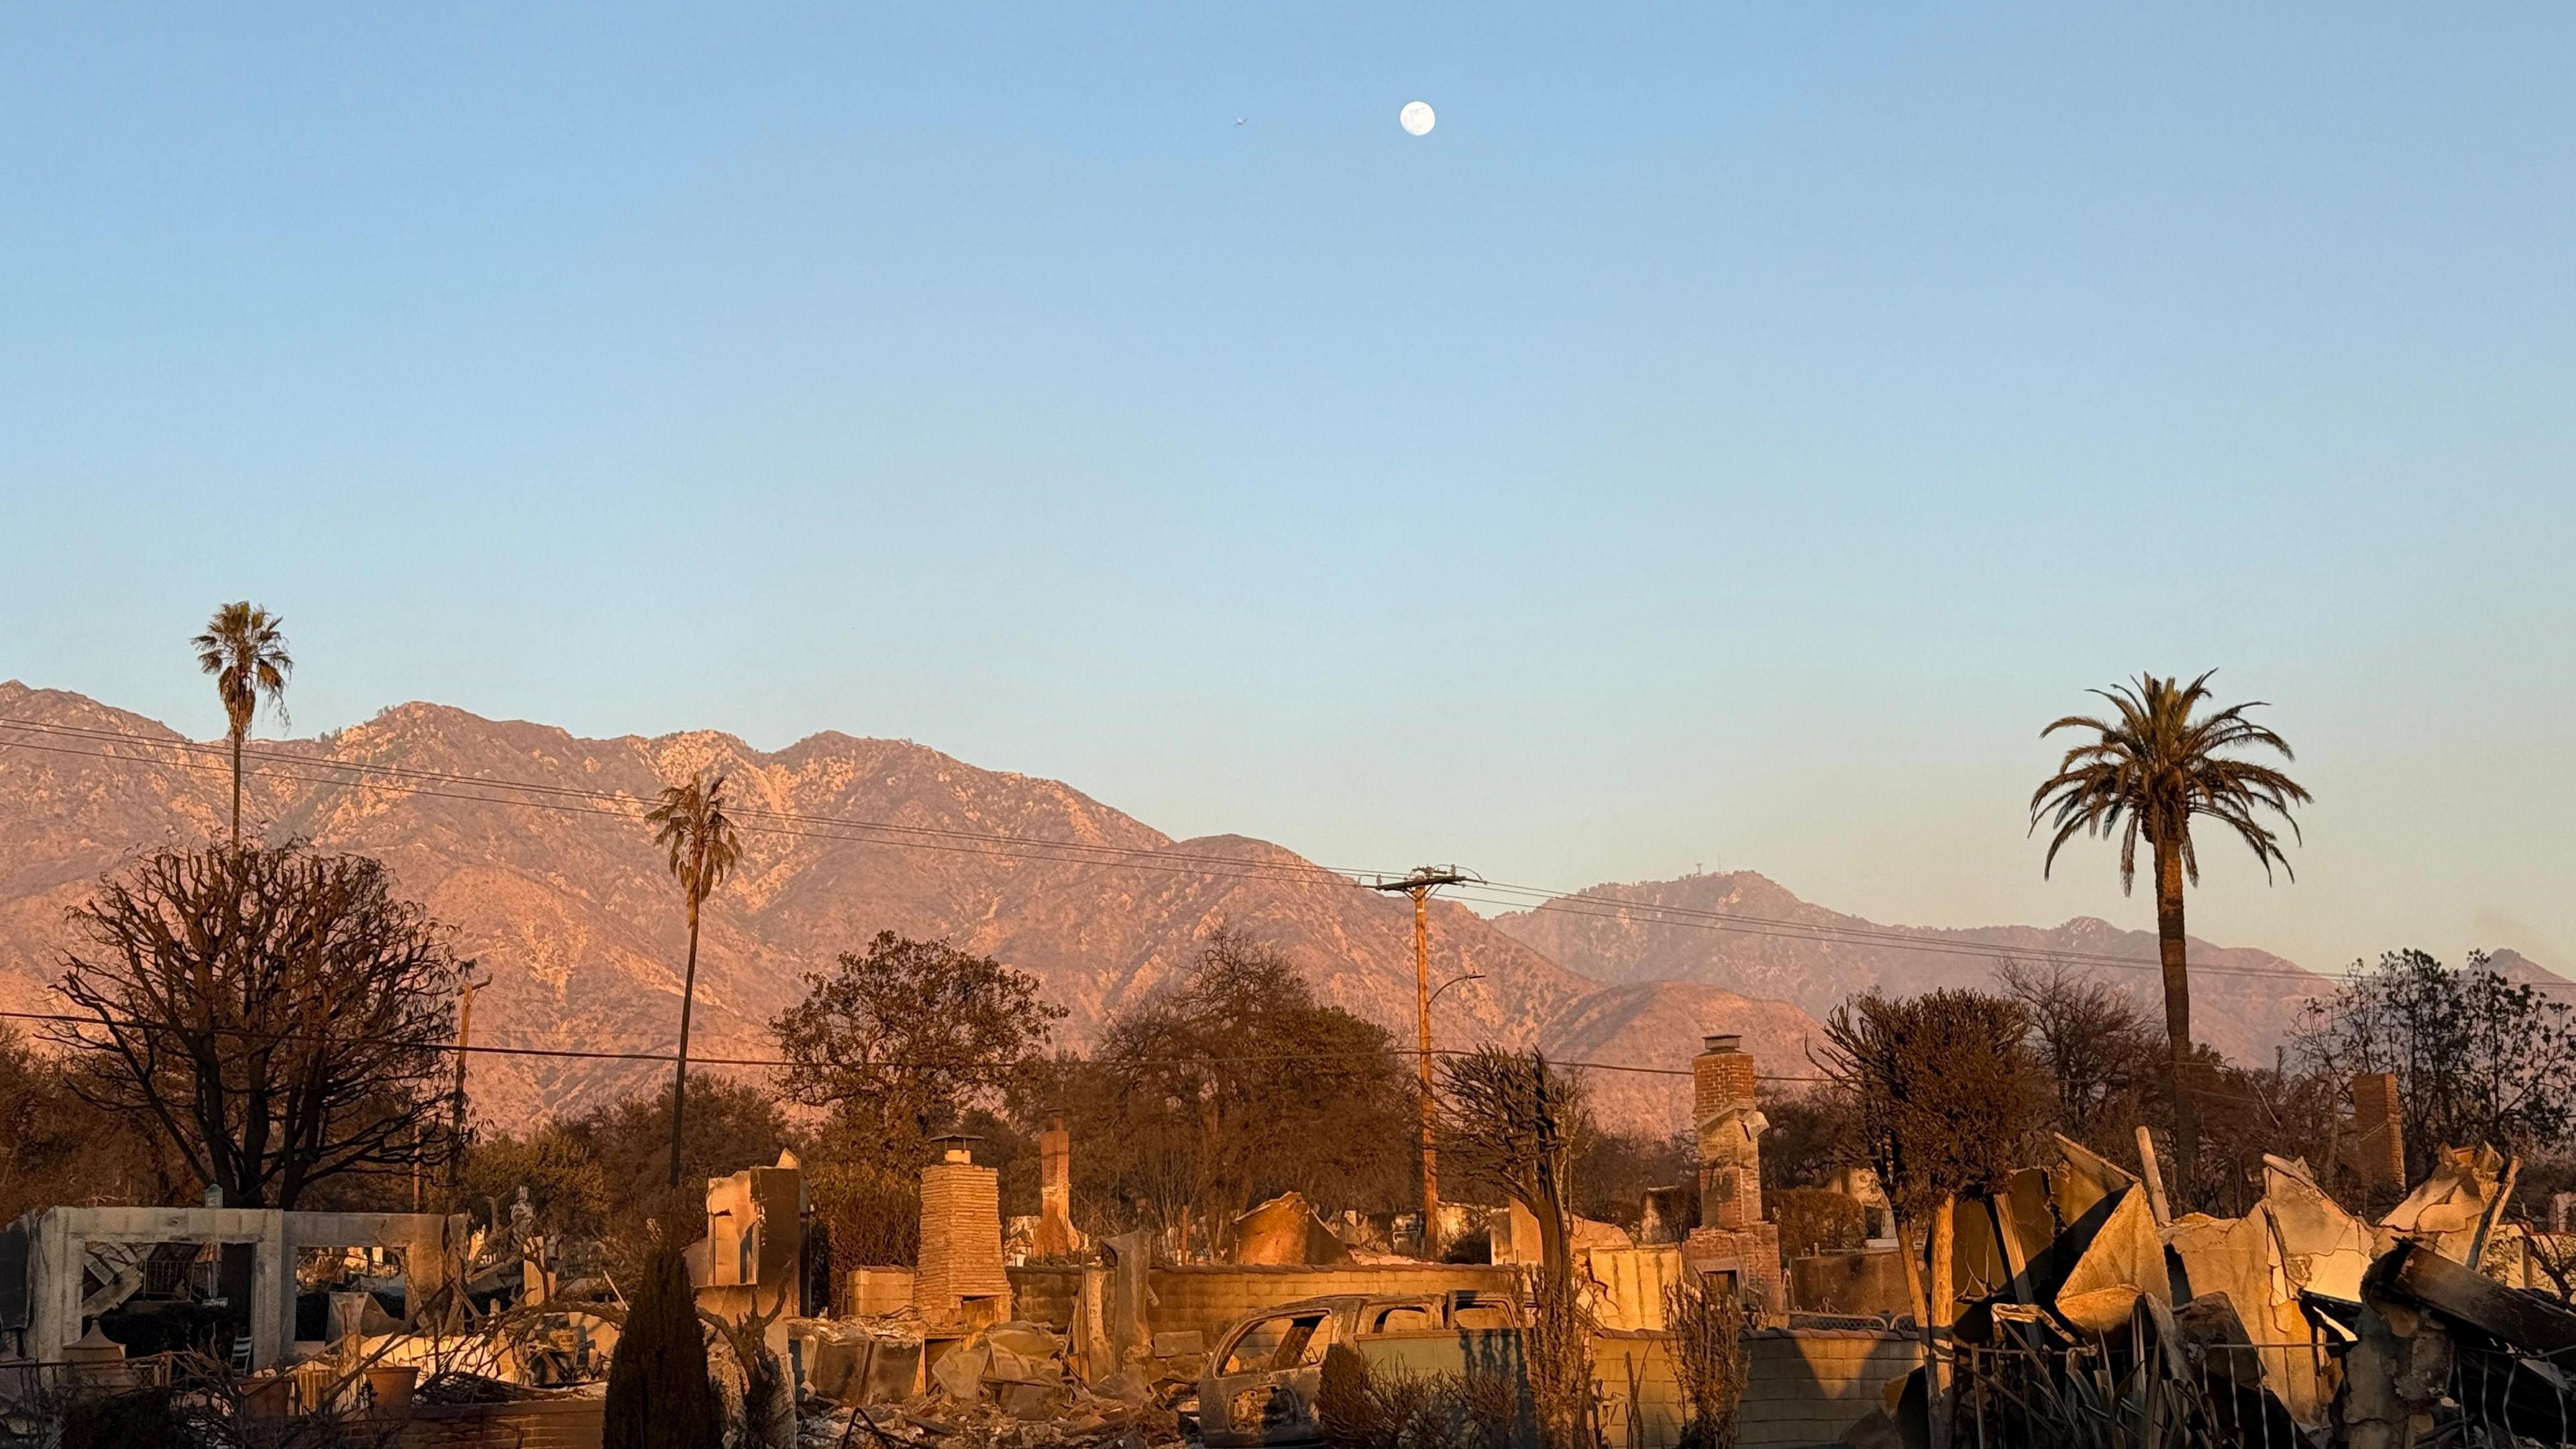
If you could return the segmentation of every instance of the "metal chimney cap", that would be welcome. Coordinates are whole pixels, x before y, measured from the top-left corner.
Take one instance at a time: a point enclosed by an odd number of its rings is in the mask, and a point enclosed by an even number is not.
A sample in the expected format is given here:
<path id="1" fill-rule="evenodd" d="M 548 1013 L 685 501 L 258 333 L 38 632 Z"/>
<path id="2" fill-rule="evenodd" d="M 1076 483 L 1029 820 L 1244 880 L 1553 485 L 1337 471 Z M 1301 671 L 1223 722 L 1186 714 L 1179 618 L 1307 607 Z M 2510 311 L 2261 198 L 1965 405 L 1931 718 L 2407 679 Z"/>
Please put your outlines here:
<path id="1" fill-rule="evenodd" d="M 1741 1052 L 1742 1034 L 1728 1033 L 1708 1035 L 1704 1037 L 1703 1054 L 1728 1054 Z"/>

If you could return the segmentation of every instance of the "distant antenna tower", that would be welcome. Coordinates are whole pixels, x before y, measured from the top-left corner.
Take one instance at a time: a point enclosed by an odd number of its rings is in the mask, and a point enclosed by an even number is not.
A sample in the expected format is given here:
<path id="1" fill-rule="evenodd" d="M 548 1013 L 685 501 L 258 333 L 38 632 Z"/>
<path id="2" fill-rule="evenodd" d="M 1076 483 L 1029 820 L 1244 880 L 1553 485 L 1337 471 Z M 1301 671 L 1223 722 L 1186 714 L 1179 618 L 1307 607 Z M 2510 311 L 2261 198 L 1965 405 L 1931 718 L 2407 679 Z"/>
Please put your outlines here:
<path id="1" fill-rule="evenodd" d="M 1428 978 L 1427 902 L 1432 892 L 1443 886 L 1484 883 L 1483 878 L 1454 866 L 1422 866 L 1402 878 L 1374 877 L 1368 887 L 1384 893 L 1409 895 L 1414 905 L 1414 944 L 1416 961 L 1421 1107 L 1421 1169 L 1423 1216 L 1422 1242 L 1425 1257 L 1436 1257 L 1439 1251 L 1431 1029 L 1429 1011 L 1433 993 Z"/>

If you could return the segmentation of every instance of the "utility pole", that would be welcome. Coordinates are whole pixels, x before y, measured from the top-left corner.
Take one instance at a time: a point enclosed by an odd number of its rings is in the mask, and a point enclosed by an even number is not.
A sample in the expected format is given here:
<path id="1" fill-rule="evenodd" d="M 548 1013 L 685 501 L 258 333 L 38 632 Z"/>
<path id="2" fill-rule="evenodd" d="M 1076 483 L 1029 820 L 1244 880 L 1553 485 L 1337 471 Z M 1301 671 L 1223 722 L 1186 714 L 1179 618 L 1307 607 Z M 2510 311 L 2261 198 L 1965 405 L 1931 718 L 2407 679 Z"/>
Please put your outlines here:
<path id="1" fill-rule="evenodd" d="M 461 984 L 459 1026 L 451 1104 L 451 1137 L 447 1169 L 449 1210 L 458 1210 L 462 1202 L 462 1178 L 466 1121 L 466 1078 L 473 998 L 478 982 L 469 974 Z"/>
<path id="2" fill-rule="evenodd" d="M 1436 1258 L 1439 1251 L 1432 1043 L 1429 1009 L 1433 993 L 1428 976 L 1427 902 L 1431 892 L 1444 885 L 1482 884 L 1482 878 L 1451 865 L 1446 867 L 1424 866 L 1399 879 L 1378 878 L 1369 887 L 1384 893 L 1409 895 L 1414 907 L 1414 943 L 1417 972 L 1417 999 L 1421 1120 L 1422 1247 L 1425 1258 Z"/>

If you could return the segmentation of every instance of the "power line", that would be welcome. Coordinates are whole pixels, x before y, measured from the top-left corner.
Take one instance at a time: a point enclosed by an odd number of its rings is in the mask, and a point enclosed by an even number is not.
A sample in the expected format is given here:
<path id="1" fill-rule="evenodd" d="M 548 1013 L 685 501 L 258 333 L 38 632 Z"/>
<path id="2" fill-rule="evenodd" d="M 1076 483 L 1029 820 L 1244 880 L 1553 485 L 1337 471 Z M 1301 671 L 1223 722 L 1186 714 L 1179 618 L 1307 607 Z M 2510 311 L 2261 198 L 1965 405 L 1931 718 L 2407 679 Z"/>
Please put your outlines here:
<path id="1" fill-rule="evenodd" d="M 1248 1054 L 1104 1059 L 1075 1057 L 1075 1061 L 1106 1065 L 1266 1064 L 1364 1060 L 1393 1055 L 1415 1055 L 1416 1048 L 1393 1046 L 1369 1050 L 1322 1053 Z M 425 1053 L 667 1064 L 676 1061 L 676 1053 L 442 1043 L 417 1046 Z M 135 1021 L 105 1021 L 90 1015 L 0 1010 L 0 1019 L 66 1024 L 108 1030 L 172 1031 L 178 1028 Z M 1551 1058 L 1552 1066 L 1650 1075 L 1691 1077 L 1692 1068 Z M 1012 1068 L 1055 1063 L 1060 1057 L 1028 1057 L 1004 1064 L 961 1063 L 954 1061 L 877 1061 L 868 1066 L 897 1071 L 953 1070 L 965 1066 L 1001 1065 Z M 367 1041 L 381 1046 L 387 1040 L 304 1033 L 263 1033 L 244 1028 L 193 1028 L 220 1034 L 281 1041 Z M 811 1064 L 783 1058 L 709 1057 L 692 1054 L 693 1065 L 785 1070 Z M 1823 1082 L 1831 1078 L 1784 1075 L 1759 1075 L 1759 1081 Z M 1470 1049 L 1434 1048 L 1431 1055 L 1455 1059 L 1475 1054 Z"/>

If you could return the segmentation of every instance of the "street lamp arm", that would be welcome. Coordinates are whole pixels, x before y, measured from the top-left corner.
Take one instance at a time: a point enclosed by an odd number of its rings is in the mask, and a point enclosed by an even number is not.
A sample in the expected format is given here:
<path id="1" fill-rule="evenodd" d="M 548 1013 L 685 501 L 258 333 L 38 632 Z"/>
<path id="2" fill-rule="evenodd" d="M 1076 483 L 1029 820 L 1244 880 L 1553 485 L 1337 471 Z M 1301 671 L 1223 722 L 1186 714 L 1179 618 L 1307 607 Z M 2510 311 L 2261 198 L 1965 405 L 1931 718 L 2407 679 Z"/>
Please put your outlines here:
<path id="1" fill-rule="evenodd" d="M 1468 973 L 1452 979 L 1434 990 L 1426 1003 L 1436 1002 L 1439 996 L 1452 987 L 1467 981 L 1486 979 L 1484 973 Z"/>

